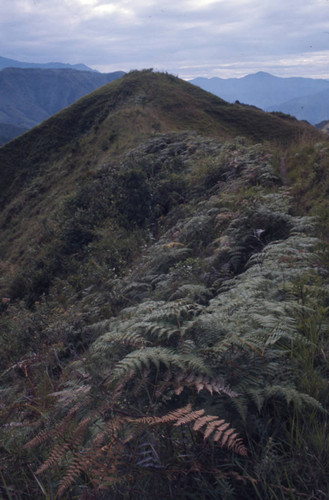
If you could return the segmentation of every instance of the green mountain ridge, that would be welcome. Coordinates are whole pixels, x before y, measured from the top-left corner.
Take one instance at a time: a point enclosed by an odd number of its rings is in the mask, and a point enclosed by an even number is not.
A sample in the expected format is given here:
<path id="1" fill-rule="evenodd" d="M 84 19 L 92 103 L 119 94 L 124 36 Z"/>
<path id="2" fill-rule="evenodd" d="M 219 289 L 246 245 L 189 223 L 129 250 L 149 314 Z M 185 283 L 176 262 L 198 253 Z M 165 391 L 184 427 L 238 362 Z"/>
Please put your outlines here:
<path id="1" fill-rule="evenodd" d="M 314 128 L 283 115 L 273 115 L 248 106 L 230 104 L 175 77 L 146 70 L 128 74 L 85 97 L 32 130 L 0 148 L 1 244 L 0 315 L 0 493 L 6 498 L 90 498 L 101 499 L 202 498 L 252 499 L 319 498 L 329 492 L 328 473 L 329 442 L 327 438 L 328 384 L 328 237 L 329 147 L 325 136 Z"/>

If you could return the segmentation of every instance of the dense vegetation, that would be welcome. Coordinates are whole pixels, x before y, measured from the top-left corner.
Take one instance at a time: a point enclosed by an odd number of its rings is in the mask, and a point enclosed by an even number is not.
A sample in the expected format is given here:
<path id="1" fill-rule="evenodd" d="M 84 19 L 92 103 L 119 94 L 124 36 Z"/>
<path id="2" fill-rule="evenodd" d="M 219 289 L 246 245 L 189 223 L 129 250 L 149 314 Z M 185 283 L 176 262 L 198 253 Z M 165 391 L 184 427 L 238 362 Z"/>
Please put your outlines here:
<path id="1" fill-rule="evenodd" d="M 16 184 L 2 194 L 2 260 L 0 338 L 1 392 L 0 423 L 0 487 L 3 498 L 133 498 L 244 499 L 327 498 L 329 494 L 328 387 L 328 226 L 329 146 L 317 132 L 297 123 L 268 115 L 267 127 L 281 124 L 286 141 L 279 143 L 271 135 L 266 143 L 256 143 L 252 137 L 264 134 L 265 113 L 248 111 L 253 130 L 247 139 L 237 135 L 245 108 L 215 100 L 213 104 L 241 117 L 230 124 L 232 136 L 218 133 L 224 123 L 218 120 L 213 134 L 208 133 L 215 116 L 209 104 L 210 120 L 187 131 L 189 120 L 202 116 L 202 109 L 187 108 L 183 131 L 173 127 L 167 113 L 155 131 L 146 127 L 135 131 L 128 121 L 125 130 L 113 124 L 113 114 L 103 116 L 95 131 L 96 109 L 116 91 L 118 111 L 112 111 L 118 121 L 142 108 L 149 119 L 155 108 L 136 101 L 136 94 L 150 100 L 159 84 L 164 111 L 174 93 L 188 85 L 170 76 L 145 72 L 130 75 L 68 111 L 39 128 L 41 152 L 52 129 L 53 134 L 47 158 L 37 159 L 36 130 L 0 150 L 0 157 L 10 169 L 23 144 L 31 151 L 29 157 L 16 164 Z M 59 118 L 65 123 L 75 112 L 80 120 L 64 142 L 64 133 L 54 134 Z M 189 85 L 184 97 L 195 103 L 193 93 L 205 103 L 214 98 Z M 118 104 L 123 93 L 128 100 L 128 108 Z M 91 128 L 79 128 L 88 114 Z M 113 135 L 102 149 L 105 134 Z M 36 169 L 27 177 L 32 164 Z"/>

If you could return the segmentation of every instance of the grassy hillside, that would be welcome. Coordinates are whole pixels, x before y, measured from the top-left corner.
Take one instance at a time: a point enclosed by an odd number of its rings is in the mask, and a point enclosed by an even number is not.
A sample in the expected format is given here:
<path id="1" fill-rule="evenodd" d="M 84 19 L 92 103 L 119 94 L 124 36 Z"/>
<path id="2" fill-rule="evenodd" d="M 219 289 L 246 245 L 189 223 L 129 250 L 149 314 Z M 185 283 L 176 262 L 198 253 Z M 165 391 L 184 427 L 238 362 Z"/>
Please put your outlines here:
<path id="1" fill-rule="evenodd" d="M 101 88 L 50 119 L 26 135 L 0 149 L 1 172 L 0 177 L 0 202 L 8 198 L 14 185 L 14 193 L 21 188 L 25 178 L 31 179 L 46 161 L 48 168 L 60 159 L 60 163 L 67 161 L 84 164 L 92 168 L 99 162 L 113 154 L 121 153 L 141 140 L 160 132 L 190 130 L 206 135 L 223 139 L 242 135 L 254 141 L 272 141 L 283 145 L 321 136 L 314 128 L 302 122 L 287 120 L 279 116 L 272 115 L 251 107 L 237 104 L 230 104 L 200 89 L 173 76 L 146 71 L 133 72 L 121 79 Z M 80 175 L 82 166 L 75 165 L 75 170 Z M 67 167 L 64 163 L 63 171 L 67 171 Z"/>
<path id="2" fill-rule="evenodd" d="M 222 140 L 242 135 L 253 141 L 267 140 L 279 146 L 300 141 L 321 139 L 321 133 L 306 124 L 265 113 L 252 107 L 230 104 L 196 87 L 170 75 L 146 71 L 132 73 L 94 92 L 16 140 L 0 148 L 0 205 L 2 209 L 0 220 L 2 235 L 0 246 L 0 257 L 15 266 L 25 266 L 27 259 L 35 261 L 35 253 L 30 254 L 25 251 L 31 240 L 46 249 L 39 253 L 50 252 L 47 245 L 52 233 L 48 234 L 45 227 L 61 225 L 63 220 L 70 216 L 66 207 L 85 187 L 98 178 L 103 168 L 112 168 L 116 171 L 128 151 L 150 137 L 155 137 L 162 133 L 190 130 L 202 135 Z M 3 279 L 7 290 L 8 279 L 7 274 Z M 45 290 L 49 284 L 46 278 Z"/>
<path id="3" fill-rule="evenodd" d="M 174 77 L 145 71 L 132 73 L 100 89 L 17 140 L 0 149 L 2 185 L 0 315 L 0 491 L 4 498 L 128 498 L 135 499 L 168 498 L 286 499 L 325 498 L 329 495 L 328 388 L 328 308 L 329 146 L 321 133 L 303 123 L 239 105 L 231 105 Z"/>

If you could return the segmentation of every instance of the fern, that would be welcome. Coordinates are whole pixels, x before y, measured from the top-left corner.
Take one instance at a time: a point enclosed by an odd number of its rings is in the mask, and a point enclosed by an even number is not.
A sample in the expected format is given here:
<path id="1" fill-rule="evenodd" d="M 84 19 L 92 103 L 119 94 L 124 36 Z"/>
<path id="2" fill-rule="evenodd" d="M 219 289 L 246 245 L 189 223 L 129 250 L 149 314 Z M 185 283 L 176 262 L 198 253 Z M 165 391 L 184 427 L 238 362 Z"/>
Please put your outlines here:
<path id="1" fill-rule="evenodd" d="M 292 403 L 297 409 L 301 410 L 304 405 L 307 405 L 313 408 L 322 412 L 326 412 L 320 402 L 308 394 L 302 393 L 291 386 L 286 387 L 282 386 L 273 385 L 265 388 L 264 392 L 265 398 L 274 397 L 280 397 L 284 399 L 288 405 Z"/>
<path id="2" fill-rule="evenodd" d="M 231 390 L 228 386 L 224 384 L 223 380 L 221 379 L 212 378 L 207 375 L 203 374 L 197 374 L 193 372 L 187 372 L 179 371 L 178 373 L 174 373 L 169 370 L 164 374 L 163 379 L 174 386 L 175 394 L 180 395 L 183 391 L 185 387 L 195 387 L 198 393 L 204 389 L 208 391 L 212 396 L 214 393 L 221 394 L 225 394 L 233 398 L 234 397 L 238 396 L 238 394 Z"/>
<path id="3" fill-rule="evenodd" d="M 246 456 L 247 452 L 242 440 L 228 422 L 215 416 L 205 415 L 205 411 L 204 409 L 193 411 L 191 404 L 160 417 L 146 417 L 139 419 L 129 419 L 130 422 L 151 425 L 157 425 L 171 423 L 176 427 L 194 422 L 193 431 L 200 431 L 205 426 L 204 435 L 204 439 L 208 439 L 210 436 L 223 447 L 230 449 L 241 455 Z"/>
<path id="4" fill-rule="evenodd" d="M 48 443 L 49 453 L 40 466 L 39 451 L 34 454 L 37 473 L 43 474 L 48 484 L 59 484 L 58 496 L 104 495 L 108 497 L 155 495 L 162 490 L 166 496 L 203 495 L 216 498 L 236 497 L 299 495 L 298 489 L 287 488 L 287 476 L 293 485 L 304 469 L 300 459 L 305 437 L 297 434 L 298 422 L 303 422 L 306 431 L 323 423 L 327 390 L 327 317 L 328 289 L 320 280 L 314 218 L 293 217 L 290 205 L 292 197 L 286 187 L 273 192 L 273 187 L 279 183 L 268 153 L 259 145 L 250 147 L 239 139 L 228 145 L 203 144 L 205 153 L 215 155 L 199 165 L 188 164 L 192 199 L 161 218 L 161 236 L 150 234 L 148 247 L 125 275 L 116 276 L 107 284 L 103 276 L 104 298 L 95 290 L 83 289 L 77 310 L 85 324 L 78 333 L 93 343 L 80 349 L 75 341 L 65 343 L 58 356 L 58 365 L 41 366 L 28 362 L 15 363 L 5 377 L 16 377 L 15 386 L 20 388 L 11 405 L 4 405 L 1 415 L 16 412 L 22 428 L 0 426 L 2 433 L 24 432 L 25 419 L 31 427 L 24 433 L 25 452 L 32 454 L 33 447 Z M 148 181 L 167 166 L 156 153 L 143 167 Z M 44 398 L 37 396 L 37 386 L 31 378 L 34 370 L 39 380 L 47 373 L 50 382 Z M 251 460 L 246 460 L 247 448 L 236 429 L 243 429 Z M 309 456 L 318 436 L 314 434 L 307 446 Z M 10 401 L 11 385 L 0 393 Z M 207 186 L 207 196 L 202 198 L 199 185 Z M 42 335 L 45 340 L 52 326 L 48 324 Z M 234 451 L 238 456 L 224 457 L 226 451 Z M 82 277 L 77 289 L 90 278 Z M 132 155 L 125 168 L 135 162 Z M 138 147 L 133 155 L 141 156 Z"/>
<path id="5" fill-rule="evenodd" d="M 140 373 L 145 366 L 149 370 L 153 363 L 159 371 L 159 369 L 161 364 L 168 368 L 172 365 L 182 369 L 201 370 L 207 373 L 209 370 L 199 357 L 191 355 L 180 355 L 169 349 L 161 347 L 147 347 L 143 349 L 131 352 L 125 357 L 117 363 L 113 370 L 113 374 L 112 379 L 115 380 L 125 376 L 130 371 L 134 372 L 139 371 Z"/>
<path id="6" fill-rule="evenodd" d="M 47 460 L 40 466 L 36 472 L 36 474 L 40 474 L 47 470 L 47 469 L 52 468 L 57 464 L 59 464 L 61 460 L 65 457 L 67 452 L 70 448 L 70 443 L 66 442 L 67 443 L 61 443 L 56 445 L 52 450 Z"/>

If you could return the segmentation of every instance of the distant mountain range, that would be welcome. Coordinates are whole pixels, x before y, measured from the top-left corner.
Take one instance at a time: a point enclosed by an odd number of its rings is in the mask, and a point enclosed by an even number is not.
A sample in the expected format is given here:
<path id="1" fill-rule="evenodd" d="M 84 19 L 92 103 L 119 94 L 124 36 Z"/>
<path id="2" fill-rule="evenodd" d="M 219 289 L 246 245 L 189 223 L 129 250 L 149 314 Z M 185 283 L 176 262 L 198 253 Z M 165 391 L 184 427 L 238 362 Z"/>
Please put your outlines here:
<path id="1" fill-rule="evenodd" d="M 272 106 L 266 109 L 269 111 L 279 110 L 285 113 L 291 114 L 300 120 L 306 120 L 310 123 L 316 125 L 325 120 L 328 120 L 329 116 L 329 86 L 328 88 L 314 94 L 295 98 L 276 106 Z"/>
<path id="2" fill-rule="evenodd" d="M 14 125 L 6 123 L 0 123 L 0 146 L 20 135 L 24 133 L 29 129 L 25 127 L 21 127 Z"/>
<path id="3" fill-rule="evenodd" d="M 123 76 L 124 72 L 120 71 L 106 74 L 87 71 L 79 71 L 71 69 L 46 69 L 34 68 L 30 69 L 12 68 L 7 68 L 0 71 L 0 145 L 47 119 L 54 114 L 70 105 L 85 95 L 114 80 Z"/>
<path id="4" fill-rule="evenodd" d="M 280 111 L 292 115 L 301 120 L 306 120 L 313 124 L 320 122 L 329 118 L 329 80 L 315 79 L 297 77 L 287 78 L 277 77 L 265 72 L 260 72 L 248 75 L 242 78 L 235 78 L 223 79 L 215 77 L 210 79 L 199 77 L 189 81 L 190 82 L 230 102 L 239 101 L 243 103 L 256 106 L 266 111 Z"/>
<path id="5" fill-rule="evenodd" d="M 65 63 L 56 62 L 42 63 L 32 63 L 24 62 L 6 58 L 4 57 L 0 57 L 0 70 L 6 68 L 31 68 L 54 69 L 72 69 L 82 71 L 86 71 L 97 72 L 97 71 L 83 64 L 77 64 L 73 65 Z"/>

